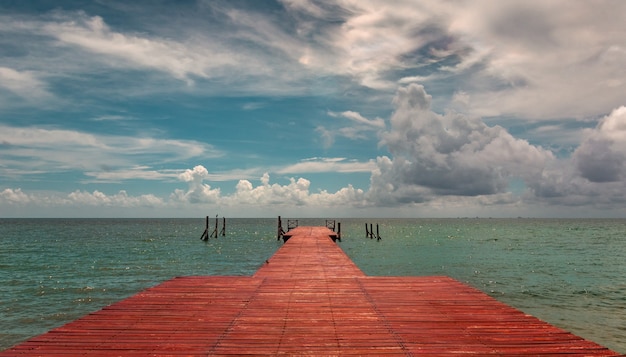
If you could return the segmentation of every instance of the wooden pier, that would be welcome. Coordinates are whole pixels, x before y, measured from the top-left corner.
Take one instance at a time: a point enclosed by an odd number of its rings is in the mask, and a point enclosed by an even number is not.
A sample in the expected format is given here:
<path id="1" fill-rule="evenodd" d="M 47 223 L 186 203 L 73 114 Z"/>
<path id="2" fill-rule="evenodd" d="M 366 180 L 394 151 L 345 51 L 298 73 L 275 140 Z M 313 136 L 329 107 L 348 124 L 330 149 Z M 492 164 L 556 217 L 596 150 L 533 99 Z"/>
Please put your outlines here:
<path id="1" fill-rule="evenodd" d="M 265 355 L 419 356 L 464 355 L 546 356 L 557 355 L 592 356 L 616 356 L 616 352 L 562 330 L 506 305 L 471 287 L 445 276 L 417 277 L 367 277 L 329 237 L 334 233 L 326 227 L 299 227 L 290 231 L 291 238 L 251 277 L 196 276 L 175 278 L 6 350 L 0 356 L 83 356 L 115 356 L 210 355 L 214 356 Z"/>

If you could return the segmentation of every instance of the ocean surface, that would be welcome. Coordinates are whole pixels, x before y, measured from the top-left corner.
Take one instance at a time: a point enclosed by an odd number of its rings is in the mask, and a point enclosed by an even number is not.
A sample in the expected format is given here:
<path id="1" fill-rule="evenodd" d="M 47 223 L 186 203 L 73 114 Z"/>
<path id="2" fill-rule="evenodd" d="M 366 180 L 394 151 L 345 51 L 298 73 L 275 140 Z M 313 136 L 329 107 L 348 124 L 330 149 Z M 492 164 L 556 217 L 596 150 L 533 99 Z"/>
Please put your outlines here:
<path id="1" fill-rule="evenodd" d="M 622 353 L 626 353 L 626 220 L 569 219 L 340 219 L 343 238 L 339 245 L 366 274 L 377 276 L 408 276 L 447 275 L 477 288 L 501 301 L 560 327 Z M 200 240 L 205 224 L 204 218 L 192 219 L 0 219 L 0 351 L 176 276 L 199 275 L 251 275 L 283 244 L 276 239 L 277 219 L 227 219 L 226 236 L 204 242 Z M 378 224 L 381 240 L 365 238 L 365 223 Z M 325 219 L 299 219 L 299 225 L 325 225 Z"/>

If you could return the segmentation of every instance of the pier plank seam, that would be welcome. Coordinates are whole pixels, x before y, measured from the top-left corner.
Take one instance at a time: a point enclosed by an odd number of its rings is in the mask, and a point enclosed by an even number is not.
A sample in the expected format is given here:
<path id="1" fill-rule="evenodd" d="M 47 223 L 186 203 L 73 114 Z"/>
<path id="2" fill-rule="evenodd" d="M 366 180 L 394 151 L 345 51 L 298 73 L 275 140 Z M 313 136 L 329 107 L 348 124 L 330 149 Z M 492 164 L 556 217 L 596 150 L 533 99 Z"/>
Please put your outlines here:
<path id="1" fill-rule="evenodd" d="M 233 318 L 229 325 L 225 328 L 223 333 L 218 337 L 215 343 L 207 353 L 209 355 L 214 354 L 215 350 L 219 347 L 221 342 L 226 339 L 226 337 L 236 324 L 239 318 L 246 310 L 249 306 L 254 297 L 260 289 L 262 285 L 264 280 L 262 278 L 261 281 L 256 287 L 254 291 L 245 301 L 244 305 L 242 307 Z"/>
<path id="2" fill-rule="evenodd" d="M 290 232 L 291 238 L 252 277 L 180 277 L 172 279 L 2 352 L 0 356 L 64 355 L 68 356 L 91 355 L 101 356 L 198 355 L 228 356 L 241 355 L 300 355 L 451 356 L 459 354 L 537 356 L 573 355 L 584 356 L 617 356 L 616 352 L 548 324 L 498 301 L 474 288 L 448 277 L 368 277 L 352 262 L 342 249 L 330 239 L 330 231 L 325 227 L 298 227 Z"/>
<path id="3" fill-rule="evenodd" d="M 387 318 L 383 318 L 383 326 L 387 329 L 394 339 L 402 349 L 408 353 L 406 354 L 411 356 L 403 338 L 397 334 L 397 333 L 392 327 Z M 363 295 L 368 301 L 372 306 L 374 310 L 379 315 L 385 317 L 379 310 L 377 305 L 369 292 L 365 289 L 363 284 L 362 279 L 354 279 L 356 280 L 361 291 Z"/>

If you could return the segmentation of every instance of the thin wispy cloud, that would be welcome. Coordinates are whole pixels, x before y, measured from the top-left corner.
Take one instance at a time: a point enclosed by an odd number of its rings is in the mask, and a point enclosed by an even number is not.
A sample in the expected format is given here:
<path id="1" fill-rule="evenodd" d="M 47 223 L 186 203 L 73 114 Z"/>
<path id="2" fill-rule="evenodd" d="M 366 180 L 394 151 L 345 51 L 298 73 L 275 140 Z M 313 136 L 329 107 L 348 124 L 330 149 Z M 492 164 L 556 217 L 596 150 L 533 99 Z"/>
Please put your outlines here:
<path id="1" fill-rule="evenodd" d="M 333 173 L 346 173 L 361 172 L 370 173 L 375 166 L 373 160 L 366 162 L 351 161 L 344 158 L 321 158 L 319 159 L 310 159 L 278 169 L 276 172 L 280 174 L 293 174 L 316 173 L 330 172 Z"/>
<path id="2" fill-rule="evenodd" d="M 0 88 L 4 88 L 22 99 L 30 101 L 31 100 L 51 99 L 52 95 L 47 91 L 45 81 L 39 79 L 35 73 L 28 71 L 20 71 L 10 68 L 0 66 Z"/>
<path id="3" fill-rule="evenodd" d="M 133 178 L 154 179 L 154 172 L 147 172 L 140 170 L 122 170 L 114 173 L 110 170 L 102 170 L 102 166 L 121 168 L 138 165 L 138 162 L 173 162 L 200 157 L 220 157 L 223 153 L 206 144 L 195 141 L 109 135 L 101 135 L 65 129 L 52 129 L 28 127 L 24 128 L 0 125 L 0 141 L 2 145 L 3 157 L 0 161 L 0 175 L 4 171 L 1 167 L 21 167 L 26 170 L 35 163 L 40 171 L 57 172 L 75 170 L 85 171 L 90 176 L 96 176 L 101 179 L 106 177 L 120 179 L 124 178 L 129 179 Z M 92 170 L 103 171 L 96 175 Z"/>
<path id="4" fill-rule="evenodd" d="M 342 117 L 353 121 L 356 123 L 377 128 L 385 128 L 385 121 L 381 118 L 376 118 L 371 120 L 364 117 L 357 112 L 351 111 L 346 111 L 339 113 L 329 111 L 328 114 L 333 117 Z"/>

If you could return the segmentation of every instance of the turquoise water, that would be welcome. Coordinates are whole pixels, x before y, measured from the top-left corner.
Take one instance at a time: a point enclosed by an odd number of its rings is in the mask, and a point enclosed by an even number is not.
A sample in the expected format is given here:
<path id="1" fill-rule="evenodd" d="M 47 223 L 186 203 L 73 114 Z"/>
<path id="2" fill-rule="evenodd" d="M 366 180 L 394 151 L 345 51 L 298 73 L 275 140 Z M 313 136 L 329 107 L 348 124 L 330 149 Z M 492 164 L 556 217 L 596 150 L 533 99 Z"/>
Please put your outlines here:
<path id="1" fill-rule="evenodd" d="M 446 275 L 467 283 L 506 303 L 551 323 L 622 353 L 626 352 L 626 220 L 474 219 L 341 219 L 343 240 L 339 244 L 366 274 L 379 276 Z M 199 239 L 204 229 L 204 219 L 0 219 L 0 350 L 4 349 L 176 276 L 195 275 L 252 275 L 283 243 L 276 241 L 276 219 L 228 219 L 227 236 L 203 242 Z M 365 222 L 379 225 L 382 241 L 365 238 Z M 300 225 L 325 225 L 324 219 L 299 219 Z"/>

